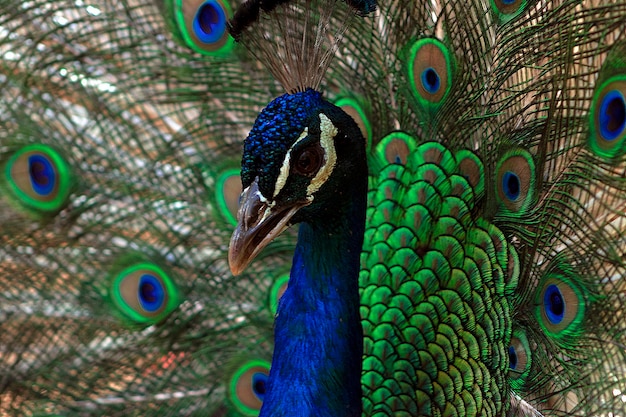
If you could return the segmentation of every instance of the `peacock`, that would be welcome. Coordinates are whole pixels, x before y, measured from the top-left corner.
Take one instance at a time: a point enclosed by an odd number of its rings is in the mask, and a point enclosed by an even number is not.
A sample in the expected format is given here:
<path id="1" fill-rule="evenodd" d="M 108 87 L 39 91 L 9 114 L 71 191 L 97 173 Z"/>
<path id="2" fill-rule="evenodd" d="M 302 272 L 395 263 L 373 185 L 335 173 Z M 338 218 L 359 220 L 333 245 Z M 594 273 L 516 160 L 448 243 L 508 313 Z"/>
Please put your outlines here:
<path id="1" fill-rule="evenodd" d="M 623 321 L 626 267 L 626 3 L 622 0 L 433 0 L 406 2 L 395 0 L 230 0 L 102 0 L 1 0 L 0 13 L 0 416 L 626 416 L 626 326 Z"/>

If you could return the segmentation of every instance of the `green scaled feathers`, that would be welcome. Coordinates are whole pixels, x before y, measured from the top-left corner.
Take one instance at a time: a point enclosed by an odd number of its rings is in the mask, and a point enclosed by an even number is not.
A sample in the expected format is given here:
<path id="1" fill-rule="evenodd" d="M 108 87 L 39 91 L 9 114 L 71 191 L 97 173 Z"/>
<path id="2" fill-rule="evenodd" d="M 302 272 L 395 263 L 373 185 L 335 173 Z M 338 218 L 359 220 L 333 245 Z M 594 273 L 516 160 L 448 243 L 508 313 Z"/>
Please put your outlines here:
<path id="1" fill-rule="evenodd" d="M 381 172 L 373 187 L 380 192 L 371 195 L 369 223 L 362 259 L 361 283 L 365 354 L 363 381 L 365 416 L 387 411 L 408 415 L 450 413 L 472 415 L 487 410 L 497 416 L 504 410 L 505 399 L 493 395 L 507 378 L 509 359 L 505 353 L 511 336 L 511 321 L 506 319 L 511 306 L 505 296 L 506 282 L 515 281 L 508 273 L 508 247 L 499 230 L 471 214 L 476 203 L 471 187 L 460 173 L 459 162 L 442 144 L 427 142 L 415 148 L 406 163 L 397 162 Z M 376 152 L 384 159 L 394 141 L 382 140 Z M 410 397 L 394 388 L 400 383 L 419 388 Z M 479 384 L 474 378 L 481 374 Z M 394 218 L 391 213 L 402 214 Z"/>

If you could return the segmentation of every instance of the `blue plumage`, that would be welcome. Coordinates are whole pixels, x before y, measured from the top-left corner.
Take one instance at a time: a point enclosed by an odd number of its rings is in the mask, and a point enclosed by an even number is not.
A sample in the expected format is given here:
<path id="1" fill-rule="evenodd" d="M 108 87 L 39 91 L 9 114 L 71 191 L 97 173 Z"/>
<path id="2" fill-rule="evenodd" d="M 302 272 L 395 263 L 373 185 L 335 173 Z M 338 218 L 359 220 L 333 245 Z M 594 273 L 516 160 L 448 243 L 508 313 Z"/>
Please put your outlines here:
<path id="1" fill-rule="evenodd" d="M 250 242 L 261 247 L 282 228 L 272 222 L 275 217 L 282 218 L 287 210 L 289 222 L 302 222 L 288 286 L 280 301 L 276 315 L 274 363 L 270 373 L 261 416 L 361 416 L 361 390 L 360 381 L 363 338 L 359 310 L 359 262 L 364 232 L 367 183 L 365 156 L 365 141 L 355 123 L 335 106 L 321 100 L 321 94 L 309 89 L 304 92 L 278 97 L 260 114 L 244 146 L 242 181 L 245 189 L 239 216 L 240 224 L 230 244 L 237 254 L 231 259 L 231 265 L 245 263 L 250 255 L 244 248 Z M 348 190 L 341 186 L 347 182 L 353 184 Z M 343 198 L 335 200 L 339 192 Z"/>
<path id="2" fill-rule="evenodd" d="M 244 143 L 244 152 L 242 161 L 241 176 L 244 187 L 248 185 L 259 175 L 259 190 L 266 195 L 273 195 L 275 184 L 271 181 L 277 177 L 284 156 L 289 148 L 293 144 L 312 118 L 317 116 L 313 110 L 321 108 L 322 98 L 321 93 L 309 89 L 304 92 L 293 94 L 286 94 L 276 98 L 260 113 L 254 125 Z"/>
<path id="3" fill-rule="evenodd" d="M 300 228 L 289 285 L 280 301 L 275 323 L 275 341 L 274 360 L 268 383 L 268 391 L 263 403 L 269 405 L 261 410 L 261 416 L 361 416 L 361 390 L 360 381 L 363 341 L 359 310 L 358 281 L 358 264 L 361 240 L 358 236 L 359 226 L 355 225 L 352 239 L 342 239 L 342 230 L 323 231 L 304 223 Z M 328 259 L 336 259 L 335 263 L 329 264 Z M 332 232 L 334 239 L 327 239 Z"/>

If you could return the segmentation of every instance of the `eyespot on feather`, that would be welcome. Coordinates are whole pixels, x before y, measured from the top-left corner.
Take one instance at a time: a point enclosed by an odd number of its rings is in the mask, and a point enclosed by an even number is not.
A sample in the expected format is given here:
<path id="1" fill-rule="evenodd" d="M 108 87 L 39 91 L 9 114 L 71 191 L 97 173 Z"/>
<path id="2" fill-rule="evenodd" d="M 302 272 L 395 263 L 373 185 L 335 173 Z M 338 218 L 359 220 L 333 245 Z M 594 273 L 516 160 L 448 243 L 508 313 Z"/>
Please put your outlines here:
<path id="1" fill-rule="evenodd" d="M 239 198 L 242 190 L 241 183 L 240 171 L 236 169 L 229 169 L 219 174 L 216 182 L 215 195 L 219 209 L 223 216 L 230 224 L 235 225 L 237 224 L 237 214 L 239 206 Z"/>
<path id="2" fill-rule="evenodd" d="M 234 42 L 227 29 L 227 21 L 233 15 L 229 4 L 226 0 L 170 0 L 168 3 L 173 10 L 170 14 L 174 19 L 177 37 L 182 39 L 186 46 L 198 53 L 211 56 L 223 56 L 232 50 Z"/>
<path id="3" fill-rule="evenodd" d="M 133 322 L 140 324 L 154 324 L 160 322 L 172 312 L 179 304 L 179 293 L 173 281 L 163 269 L 149 262 L 142 262 L 125 267 L 114 276 L 110 290 L 111 298 L 121 314 Z"/>
<path id="4" fill-rule="evenodd" d="M 476 198 L 480 198 L 484 193 L 485 180 L 484 175 L 484 168 L 481 160 L 475 153 L 469 150 L 461 150 L 456 153 L 455 157 L 457 161 L 459 173 L 466 178 L 468 182 L 473 188 Z"/>
<path id="5" fill-rule="evenodd" d="M 626 150 L 626 75 L 621 74 L 612 77 L 602 83 L 596 91 L 593 98 L 590 110 L 590 126 L 589 145 L 592 151 L 603 158 L 610 159 L 622 156 Z"/>
<path id="6" fill-rule="evenodd" d="M 381 167 L 391 163 L 406 165 L 409 156 L 416 148 L 415 138 L 404 132 L 399 131 L 397 132 L 393 132 L 384 137 L 377 146 L 376 151 L 378 162 L 381 166 Z"/>
<path id="7" fill-rule="evenodd" d="M 502 23 L 506 23 L 519 15 L 525 8 L 527 4 L 527 0 L 491 0 L 492 8 Z"/>
<path id="8" fill-rule="evenodd" d="M 367 145 L 366 149 L 370 150 L 372 139 L 372 128 L 365 111 L 356 99 L 348 97 L 342 97 L 337 99 L 334 104 L 342 109 L 346 113 L 353 118 L 359 127 L 364 138 L 366 139 Z"/>
<path id="9" fill-rule="evenodd" d="M 12 154 L 4 165 L 4 178 L 0 183 L 0 187 L 5 188 L 12 202 L 36 216 L 47 214 L 55 214 L 66 206 L 74 183 L 74 178 L 68 163 L 61 154 L 49 146 L 40 144 L 26 145 Z"/>
<path id="10" fill-rule="evenodd" d="M 535 165 L 532 156 L 526 151 L 519 149 L 507 152 L 501 158 L 496 167 L 496 172 L 495 183 L 498 200 L 505 209 L 512 212 L 521 212 L 525 210 L 530 206 L 534 199 L 536 182 L 535 173 Z"/>
<path id="11" fill-rule="evenodd" d="M 516 250 L 513 245 L 509 245 L 508 248 L 507 275 L 506 280 L 506 292 L 509 294 L 513 294 L 516 289 L 518 285 L 521 267 L 518 254 Z"/>
<path id="12" fill-rule="evenodd" d="M 524 332 L 516 328 L 513 332 L 508 350 L 509 358 L 509 377 L 512 388 L 517 389 L 521 389 L 523 386 L 530 371 L 532 364 L 532 353 L 526 336 Z"/>
<path id="13" fill-rule="evenodd" d="M 236 407 L 238 411 L 247 416 L 257 416 L 262 405 L 267 385 L 267 380 L 270 368 L 270 363 L 262 360 L 250 360 L 239 367 L 234 373 L 229 384 L 229 398 L 232 404 Z"/>
<path id="14" fill-rule="evenodd" d="M 411 88 L 414 95 L 422 106 L 426 108 L 440 105 L 450 91 L 451 87 L 453 64 L 452 56 L 446 46 L 439 40 L 432 38 L 425 38 L 417 41 L 411 46 L 408 61 L 408 71 Z"/>
<path id="15" fill-rule="evenodd" d="M 536 316 L 541 326 L 545 333 L 558 339 L 568 338 L 580 331 L 580 325 L 584 319 L 585 309 L 585 299 L 581 291 L 571 279 L 563 274 L 559 273 L 553 273 L 548 275 L 537 289 L 536 301 Z"/>

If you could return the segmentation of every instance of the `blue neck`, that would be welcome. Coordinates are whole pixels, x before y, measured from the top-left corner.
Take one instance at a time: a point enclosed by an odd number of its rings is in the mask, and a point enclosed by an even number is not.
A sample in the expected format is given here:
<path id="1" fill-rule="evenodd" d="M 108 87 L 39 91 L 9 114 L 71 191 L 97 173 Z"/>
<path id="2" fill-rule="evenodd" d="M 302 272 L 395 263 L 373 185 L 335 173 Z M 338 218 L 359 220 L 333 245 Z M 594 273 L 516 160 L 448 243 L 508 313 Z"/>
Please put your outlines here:
<path id="1" fill-rule="evenodd" d="M 321 221 L 316 224 L 301 223 L 288 288 L 280 300 L 275 325 L 275 350 L 266 394 L 260 416 L 317 416 L 361 416 L 361 380 L 363 340 L 359 309 L 360 302 L 358 281 L 365 220 L 365 192 L 348 200 L 348 209 L 334 221 Z"/>

